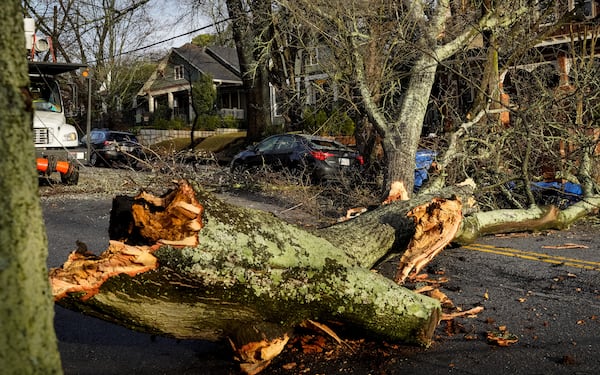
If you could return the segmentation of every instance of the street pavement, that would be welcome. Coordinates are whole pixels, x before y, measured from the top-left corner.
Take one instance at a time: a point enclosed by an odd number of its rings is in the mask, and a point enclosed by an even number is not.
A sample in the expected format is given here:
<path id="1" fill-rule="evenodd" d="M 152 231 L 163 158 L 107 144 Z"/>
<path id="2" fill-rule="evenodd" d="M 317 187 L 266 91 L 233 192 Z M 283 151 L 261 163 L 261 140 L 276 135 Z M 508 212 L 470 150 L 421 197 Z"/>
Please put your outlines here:
<path id="1" fill-rule="evenodd" d="M 597 226 L 591 221 L 568 230 L 521 235 L 487 236 L 470 246 L 447 248 L 431 262 L 426 271 L 434 277 L 444 278 L 441 289 L 463 311 L 480 305 L 485 309 L 475 317 L 454 319 L 452 323 L 442 322 L 436 332 L 434 343 L 427 349 L 387 344 L 385 353 L 349 353 L 343 360 L 327 361 L 317 355 L 309 368 L 284 365 L 294 362 L 296 353 L 284 351 L 263 374 L 328 374 L 332 373 L 357 374 L 600 374 L 600 238 Z M 238 374 L 237 367 L 226 344 L 201 341 L 181 341 L 138 333 L 56 306 L 55 324 L 65 374 Z M 68 253 L 76 248 L 75 240 L 84 241 L 92 252 L 101 253 L 108 245 L 108 225 L 111 203 L 108 199 L 67 200 L 56 197 L 42 200 L 49 243 L 48 267 L 58 267 L 66 260 Z M 503 348 L 488 341 L 487 335 L 495 331 L 508 333 L 517 341 Z M 394 272 L 395 264 L 393 260 L 383 265 L 382 272 Z"/>

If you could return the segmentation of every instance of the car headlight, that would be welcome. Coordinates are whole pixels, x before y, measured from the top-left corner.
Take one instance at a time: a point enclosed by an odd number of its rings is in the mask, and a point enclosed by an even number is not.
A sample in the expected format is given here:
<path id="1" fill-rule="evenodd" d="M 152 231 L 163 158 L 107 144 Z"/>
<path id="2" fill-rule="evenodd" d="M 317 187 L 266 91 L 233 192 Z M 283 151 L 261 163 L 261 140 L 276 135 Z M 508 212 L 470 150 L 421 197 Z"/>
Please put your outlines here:
<path id="1" fill-rule="evenodd" d="M 77 141 L 77 133 L 75 132 L 71 132 L 64 135 L 64 141 Z"/>

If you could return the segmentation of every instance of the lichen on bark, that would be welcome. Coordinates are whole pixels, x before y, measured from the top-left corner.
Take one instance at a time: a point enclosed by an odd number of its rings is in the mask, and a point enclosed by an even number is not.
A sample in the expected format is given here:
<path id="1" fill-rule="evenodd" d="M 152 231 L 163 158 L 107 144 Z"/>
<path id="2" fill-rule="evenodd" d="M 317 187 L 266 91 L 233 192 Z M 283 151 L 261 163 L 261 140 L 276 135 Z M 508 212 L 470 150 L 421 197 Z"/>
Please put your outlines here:
<path id="1" fill-rule="evenodd" d="M 235 336 L 246 327 L 265 324 L 281 332 L 287 332 L 305 320 L 325 321 L 334 319 L 365 330 L 373 335 L 427 346 L 440 315 L 439 301 L 415 293 L 370 270 L 369 261 L 375 254 L 384 253 L 396 242 L 396 210 L 385 208 L 383 217 L 373 213 L 358 221 L 365 228 L 344 225 L 356 240 L 360 239 L 359 233 L 377 237 L 375 241 L 360 240 L 360 251 L 329 231 L 324 237 L 283 221 L 270 213 L 229 205 L 195 185 L 195 198 L 202 207 L 202 225 L 197 235 L 197 245 L 185 247 L 164 245 L 151 251 L 159 267 L 132 275 L 111 276 L 87 301 L 76 293 L 59 298 L 58 303 L 138 330 L 175 337 L 214 340 Z M 381 249 L 380 244 L 386 244 L 387 249 Z"/>

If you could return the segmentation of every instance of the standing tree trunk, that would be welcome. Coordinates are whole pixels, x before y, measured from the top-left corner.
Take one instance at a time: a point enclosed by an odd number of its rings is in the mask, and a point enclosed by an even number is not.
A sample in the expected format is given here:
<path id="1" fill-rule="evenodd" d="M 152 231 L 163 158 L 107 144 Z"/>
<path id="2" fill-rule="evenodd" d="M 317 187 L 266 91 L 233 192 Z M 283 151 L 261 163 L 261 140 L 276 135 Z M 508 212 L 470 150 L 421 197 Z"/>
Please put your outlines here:
<path id="1" fill-rule="evenodd" d="M 32 106 L 27 90 L 28 80 L 22 11 L 20 1 L 11 0 L 3 3 L 3 9 L 0 13 L 0 52 L 3 61 L 0 76 L 0 157 L 5 166 L 0 169 L 0 203 L 2 210 L 0 217 L 0 328 L 2 334 L 0 340 L 0 367 L 3 374 L 61 374 L 62 370 L 53 323 L 53 305 L 46 272 L 47 244 L 39 199 L 37 192 L 38 183 L 35 170 L 32 128 Z"/>
<path id="2" fill-rule="evenodd" d="M 269 128 L 271 124 L 271 110 L 267 68 L 268 59 L 264 56 L 269 52 L 258 53 L 263 50 L 262 41 L 269 36 L 270 9 L 271 5 L 270 1 L 261 0 L 251 2 L 250 9 L 246 9 L 244 0 L 226 0 L 229 16 L 232 20 L 232 29 L 237 51 L 244 90 L 246 98 L 247 141 L 258 141 L 264 134 L 265 129 Z"/>
<path id="3" fill-rule="evenodd" d="M 432 56 L 424 55 L 416 62 L 412 69 L 411 77 L 406 95 L 403 101 L 401 111 L 397 120 L 392 126 L 380 126 L 383 136 L 383 147 L 387 163 L 386 174 L 383 189 L 385 196 L 389 195 L 393 182 L 402 182 L 410 195 L 414 182 L 415 159 L 430 95 L 435 79 L 438 63 Z"/>

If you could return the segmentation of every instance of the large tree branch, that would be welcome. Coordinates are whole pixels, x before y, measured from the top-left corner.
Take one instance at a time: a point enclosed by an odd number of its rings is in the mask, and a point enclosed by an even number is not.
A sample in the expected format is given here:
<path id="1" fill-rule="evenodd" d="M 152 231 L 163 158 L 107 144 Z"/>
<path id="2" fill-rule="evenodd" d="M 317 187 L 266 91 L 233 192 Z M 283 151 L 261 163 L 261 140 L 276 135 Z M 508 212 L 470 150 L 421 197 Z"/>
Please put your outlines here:
<path id="1" fill-rule="evenodd" d="M 427 345 L 440 316 L 440 307 L 437 301 L 415 294 L 380 275 L 370 271 L 365 258 L 375 261 L 370 252 L 386 253 L 379 244 L 393 244 L 397 233 L 380 220 L 390 223 L 403 220 L 392 217 L 406 212 L 404 205 L 389 205 L 377 213 L 358 218 L 355 224 L 341 223 L 341 227 L 368 235 L 378 236 L 374 231 L 381 230 L 380 241 L 362 241 L 362 252 L 348 253 L 358 249 L 347 241 L 332 242 L 334 234 L 332 229 L 311 233 L 282 221 L 272 214 L 228 205 L 196 186 L 194 198 L 179 199 L 172 195 L 156 200 L 141 194 L 131 202 L 131 210 L 121 209 L 122 204 L 114 204 L 111 216 L 111 238 L 127 237 L 145 245 L 136 245 L 113 242 L 110 249 L 99 258 L 75 252 L 63 267 L 52 271 L 51 278 L 58 303 L 138 330 L 183 338 L 219 339 L 236 336 L 238 331 L 265 321 L 278 326 L 283 333 L 306 319 L 340 320 L 391 339 Z M 190 230 L 197 231 L 198 244 L 184 247 L 159 245 L 173 241 L 188 241 Z M 198 230 L 196 210 L 178 212 L 189 206 L 202 205 L 203 227 Z M 174 215 L 182 219 L 164 221 Z M 183 185 L 179 190 L 191 191 Z M 175 232 L 184 232 L 175 237 Z"/>
<path id="2" fill-rule="evenodd" d="M 230 205 L 217 199 L 196 185 L 191 186 L 182 181 L 176 190 L 159 197 L 143 193 L 134 198 L 118 197 L 114 199 L 109 233 L 112 240 L 109 249 L 99 256 L 92 254 L 81 244 L 62 267 L 52 270 L 50 276 L 55 298 L 59 304 L 140 331 L 180 338 L 214 340 L 229 339 L 246 372 L 255 374 L 283 349 L 292 329 L 307 320 L 341 321 L 383 338 L 428 346 L 441 316 L 440 302 L 415 293 L 369 269 L 392 252 L 403 253 L 396 277 L 398 284 L 414 276 L 451 241 L 468 242 L 483 234 L 520 230 L 535 230 L 563 226 L 581 217 L 600 202 L 600 197 L 581 202 L 562 212 L 555 209 L 510 210 L 472 214 L 463 219 L 473 186 L 448 188 L 433 195 L 421 195 L 410 201 L 398 201 L 365 213 L 354 219 L 311 232 L 287 223 L 268 213 Z"/>
<path id="3" fill-rule="evenodd" d="M 435 55 L 438 61 L 443 61 L 469 45 L 475 37 L 485 30 L 500 28 L 508 28 L 517 21 L 521 15 L 525 14 L 531 10 L 531 6 L 522 6 L 515 10 L 510 12 L 503 9 L 491 11 L 485 14 L 476 24 L 466 27 L 464 31 L 452 40 L 440 46 L 435 49 Z"/>

